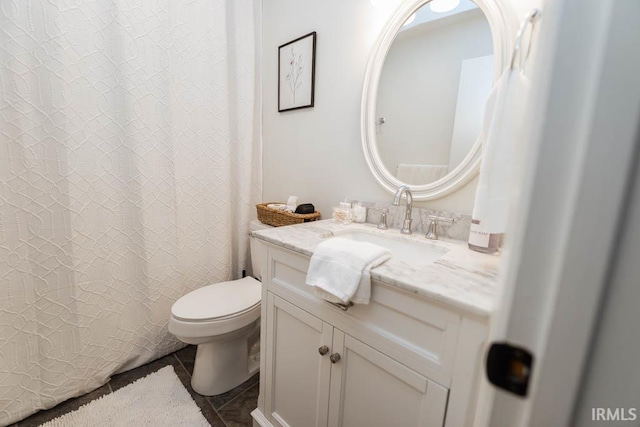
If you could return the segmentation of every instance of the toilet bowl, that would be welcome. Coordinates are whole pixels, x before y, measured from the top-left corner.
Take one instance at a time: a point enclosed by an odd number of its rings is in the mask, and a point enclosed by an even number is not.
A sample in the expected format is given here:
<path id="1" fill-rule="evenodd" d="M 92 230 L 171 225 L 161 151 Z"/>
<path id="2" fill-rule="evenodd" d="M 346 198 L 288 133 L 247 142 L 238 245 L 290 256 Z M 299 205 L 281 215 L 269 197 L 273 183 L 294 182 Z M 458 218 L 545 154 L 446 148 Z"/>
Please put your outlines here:
<path id="1" fill-rule="evenodd" d="M 237 280 L 217 283 L 202 287 L 183 296 L 173 304 L 169 321 L 169 331 L 183 342 L 198 346 L 191 380 L 192 387 L 197 393 L 208 396 L 224 393 L 243 383 L 259 370 L 259 349 L 261 282 L 250 276 Z M 260 278 L 260 269 L 259 262 L 262 245 L 252 237 L 250 241 L 253 271 L 256 277 Z M 255 221 L 251 223 L 251 232 L 270 227 Z"/>

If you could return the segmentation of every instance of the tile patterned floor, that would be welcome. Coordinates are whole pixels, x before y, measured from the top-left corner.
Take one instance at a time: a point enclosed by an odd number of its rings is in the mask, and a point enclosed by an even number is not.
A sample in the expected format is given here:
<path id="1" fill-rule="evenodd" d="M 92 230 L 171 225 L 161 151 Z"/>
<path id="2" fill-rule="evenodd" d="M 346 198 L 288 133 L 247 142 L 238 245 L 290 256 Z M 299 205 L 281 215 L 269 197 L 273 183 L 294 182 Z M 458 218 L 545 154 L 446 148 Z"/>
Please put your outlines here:
<path id="1" fill-rule="evenodd" d="M 237 427 L 252 426 L 251 411 L 256 408 L 259 388 L 259 374 L 254 375 L 251 379 L 232 390 L 221 395 L 210 397 L 201 396 L 192 390 L 190 382 L 195 356 L 196 346 L 189 346 L 177 352 L 171 354 L 130 371 L 113 376 L 110 382 L 88 394 L 61 403 L 55 407 L 48 410 L 41 411 L 9 427 L 35 427 L 52 419 L 74 410 L 87 403 L 104 395 L 117 390 L 167 365 L 172 365 L 177 375 L 201 410 L 205 417 L 213 427 Z"/>

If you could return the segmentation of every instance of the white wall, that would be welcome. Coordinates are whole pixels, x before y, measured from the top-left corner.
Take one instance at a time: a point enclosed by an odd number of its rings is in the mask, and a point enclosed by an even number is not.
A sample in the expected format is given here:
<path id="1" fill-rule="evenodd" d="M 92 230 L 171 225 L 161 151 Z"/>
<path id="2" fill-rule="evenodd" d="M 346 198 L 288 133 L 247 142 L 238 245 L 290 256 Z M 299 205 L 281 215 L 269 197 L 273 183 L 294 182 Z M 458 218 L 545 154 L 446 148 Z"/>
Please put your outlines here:
<path id="1" fill-rule="evenodd" d="M 299 196 L 299 202 L 313 202 L 325 218 L 330 216 L 330 208 L 346 196 L 363 200 L 390 201 L 392 196 L 376 183 L 366 164 L 361 146 L 360 131 L 360 104 L 364 74 L 370 51 L 380 31 L 401 0 L 385 0 L 375 7 L 367 0 L 325 0 L 321 1 L 281 0 L 263 1 L 263 81 L 264 201 L 281 201 L 291 194 Z M 317 53 L 315 107 L 283 113 L 277 113 L 277 57 L 278 46 L 312 31 L 317 31 Z M 415 205 L 467 213 L 471 213 L 477 178 L 457 192 L 444 198 Z M 506 0 L 516 3 L 521 0 Z"/>
<path id="2" fill-rule="evenodd" d="M 387 56 L 380 78 L 376 117 L 385 117 L 386 123 L 378 127 L 377 140 L 381 156 L 388 170 L 394 173 L 399 163 L 449 164 L 461 73 L 462 62 L 466 59 L 489 55 L 493 52 L 491 32 L 487 20 L 480 9 L 475 9 L 463 13 L 427 23 L 401 32 L 394 42 Z M 477 132 L 471 143 L 477 138 Z M 493 77 L 492 71 L 489 78 Z"/>

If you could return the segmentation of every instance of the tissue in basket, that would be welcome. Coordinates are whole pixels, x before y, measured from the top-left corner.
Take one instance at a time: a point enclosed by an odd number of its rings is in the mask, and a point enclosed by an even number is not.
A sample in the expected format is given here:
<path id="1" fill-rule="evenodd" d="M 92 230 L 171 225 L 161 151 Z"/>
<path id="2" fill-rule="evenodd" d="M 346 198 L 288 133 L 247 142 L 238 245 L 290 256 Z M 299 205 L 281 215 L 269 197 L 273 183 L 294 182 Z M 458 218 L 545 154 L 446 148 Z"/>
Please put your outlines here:
<path id="1" fill-rule="evenodd" d="M 265 224 L 275 226 L 283 226 L 319 220 L 320 214 L 317 210 L 311 214 L 297 214 L 288 212 L 281 210 L 270 208 L 267 205 L 275 203 L 282 203 L 280 202 L 267 202 L 269 203 L 256 204 L 258 220 Z"/>

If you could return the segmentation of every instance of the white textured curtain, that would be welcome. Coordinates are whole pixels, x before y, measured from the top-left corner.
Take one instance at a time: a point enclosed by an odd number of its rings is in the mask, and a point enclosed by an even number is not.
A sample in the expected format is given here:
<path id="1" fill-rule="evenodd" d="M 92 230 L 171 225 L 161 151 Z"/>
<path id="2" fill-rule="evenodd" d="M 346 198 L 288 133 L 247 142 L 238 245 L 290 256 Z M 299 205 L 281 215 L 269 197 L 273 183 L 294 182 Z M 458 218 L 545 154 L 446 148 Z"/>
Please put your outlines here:
<path id="1" fill-rule="evenodd" d="M 166 331 L 171 304 L 187 292 L 207 284 L 239 276 L 248 259 L 248 223 L 261 193 L 258 51 L 259 7 L 254 0 L 0 0 L 0 426 L 104 384 L 114 372 L 127 370 L 177 349 L 181 344 Z"/>

